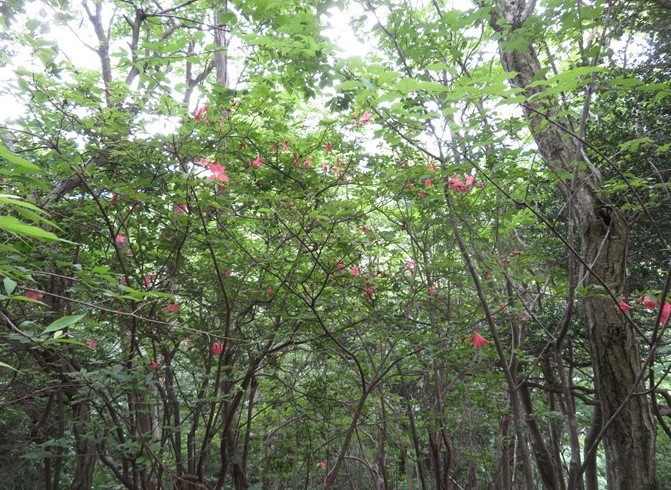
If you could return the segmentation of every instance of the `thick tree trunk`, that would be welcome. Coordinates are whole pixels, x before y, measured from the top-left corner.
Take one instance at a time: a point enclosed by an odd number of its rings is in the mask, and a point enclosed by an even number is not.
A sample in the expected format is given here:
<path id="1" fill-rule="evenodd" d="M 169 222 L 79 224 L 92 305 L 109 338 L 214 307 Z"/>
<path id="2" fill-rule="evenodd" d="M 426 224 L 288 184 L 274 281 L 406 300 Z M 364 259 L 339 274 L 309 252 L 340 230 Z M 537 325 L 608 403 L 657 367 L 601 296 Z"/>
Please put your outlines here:
<path id="1" fill-rule="evenodd" d="M 619 315 L 614 297 L 619 298 L 624 290 L 626 252 L 628 240 L 628 227 L 619 212 L 605 201 L 601 195 L 601 177 L 598 170 L 590 164 L 577 140 L 566 132 L 567 122 L 557 117 L 556 101 L 537 97 L 523 104 L 523 109 L 538 148 L 548 168 L 556 172 L 569 173 L 574 178 L 560 181 L 560 189 L 571 209 L 569 216 L 580 236 L 583 267 L 581 273 L 590 292 L 583 302 L 593 359 L 594 381 L 603 423 L 608 425 L 604 437 L 607 464 L 608 488 L 614 490 L 635 488 L 641 490 L 656 488 L 655 465 L 655 428 L 648 397 L 632 395 L 643 390 L 639 379 L 641 364 L 637 342 L 623 315 Z M 537 80 L 541 67 L 532 45 L 513 51 L 506 50 L 503 43 L 499 46 L 503 66 L 508 71 L 518 73 L 513 79 L 514 86 L 525 89 L 527 97 L 539 93 L 540 87 L 527 88 L 532 81 Z M 517 36 L 516 30 L 522 27 L 533 11 L 535 2 L 523 0 L 498 0 L 492 15 L 492 26 L 501 32 L 503 38 Z"/>

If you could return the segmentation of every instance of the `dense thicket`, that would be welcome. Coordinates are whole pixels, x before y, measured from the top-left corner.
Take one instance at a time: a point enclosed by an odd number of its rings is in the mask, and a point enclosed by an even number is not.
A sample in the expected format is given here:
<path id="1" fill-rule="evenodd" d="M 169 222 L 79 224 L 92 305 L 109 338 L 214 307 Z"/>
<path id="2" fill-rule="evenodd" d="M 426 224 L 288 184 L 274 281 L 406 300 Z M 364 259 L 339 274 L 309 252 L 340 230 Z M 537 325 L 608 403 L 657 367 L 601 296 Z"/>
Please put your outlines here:
<path id="1" fill-rule="evenodd" d="M 14 489 L 374 488 L 379 489 L 668 489 L 671 403 L 668 375 L 669 271 L 669 36 L 664 3 L 492 1 L 460 6 L 440 1 L 311 2 L 298 0 L 203 0 L 179 2 L 49 1 L 4 3 L 0 49 L 5 110 L 0 127 L 0 273 L 4 282 L 0 297 L 0 478 Z"/>

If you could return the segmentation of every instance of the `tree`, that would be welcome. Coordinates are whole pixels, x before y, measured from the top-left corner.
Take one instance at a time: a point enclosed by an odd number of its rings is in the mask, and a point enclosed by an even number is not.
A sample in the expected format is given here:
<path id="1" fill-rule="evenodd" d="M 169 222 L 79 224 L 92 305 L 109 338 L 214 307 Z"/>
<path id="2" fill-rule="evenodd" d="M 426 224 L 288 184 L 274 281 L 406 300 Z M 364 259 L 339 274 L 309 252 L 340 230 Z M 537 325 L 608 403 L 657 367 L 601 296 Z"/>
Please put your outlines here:
<path id="1" fill-rule="evenodd" d="M 656 422 L 668 433 L 667 316 L 668 275 L 664 267 L 668 95 L 664 36 L 655 37 L 659 61 L 629 67 L 618 54 L 618 39 L 647 35 L 662 10 L 650 5 L 483 2 L 460 9 L 438 2 L 189 1 L 179 4 L 99 1 L 81 5 L 44 2 L 41 10 L 16 2 L 5 5 L 3 51 L 16 79 L 5 86 L 26 108 L 0 127 L 4 143 L 0 226 L 4 293 L 1 297 L 0 422 L 13 429 L 0 450 L 2 476 L 16 488 L 181 488 L 423 488 L 587 489 L 608 488 L 656 488 L 655 449 Z M 354 32 L 369 44 L 370 55 L 344 59 L 322 29 L 339 9 L 353 13 Z M 97 65 L 81 67 L 58 26 L 74 28 Z M 637 127 L 624 120 L 636 110 Z"/>

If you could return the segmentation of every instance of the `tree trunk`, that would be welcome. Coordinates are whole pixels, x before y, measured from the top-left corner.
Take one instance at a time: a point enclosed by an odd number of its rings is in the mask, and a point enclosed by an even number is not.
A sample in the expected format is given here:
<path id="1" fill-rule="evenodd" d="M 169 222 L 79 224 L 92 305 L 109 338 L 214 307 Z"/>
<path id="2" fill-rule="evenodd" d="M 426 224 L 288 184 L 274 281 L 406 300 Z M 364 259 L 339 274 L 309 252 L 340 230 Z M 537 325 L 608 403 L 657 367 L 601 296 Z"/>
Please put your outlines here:
<path id="1" fill-rule="evenodd" d="M 556 116 L 558 102 L 537 96 L 522 106 L 536 144 L 548 168 L 554 172 L 569 173 L 573 178 L 560 181 L 560 189 L 570 209 L 569 218 L 573 222 L 581 240 L 581 274 L 590 292 L 583 301 L 593 359 L 594 383 L 604 426 L 608 424 L 604 437 L 606 455 L 608 488 L 614 490 L 635 488 L 641 490 L 656 488 L 655 465 L 655 428 L 648 397 L 631 395 L 642 390 L 640 381 L 641 363 L 637 342 L 623 315 L 619 315 L 615 298 L 619 298 L 624 290 L 628 226 L 618 211 L 609 205 L 601 195 L 601 175 L 584 155 L 579 141 L 567 133 L 568 122 Z M 518 73 L 512 80 L 515 86 L 526 90 L 526 96 L 539 94 L 541 87 L 527 88 L 530 83 L 539 78 L 540 63 L 531 44 L 520 47 L 515 51 L 508 51 L 501 43 L 500 54 L 503 66 L 508 71 Z M 492 14 L 492 27 L 501 32 L 503 40 L 520 36 L 517 32 L 531 15 L 535 2 L 531 0 L 498 0 Z"/>
<path id="2" fill-rule="evenodd" d="M 96 450 L 94 442 L 92 438 L 92 429 L 90 407 L 89 403 L 86 399 L 73 405 L 73 432 L 76 444 L 76 462 L 73 480 L 71 487 L 72 490 L 90 490 L 93 486 L 93 477 L 96 459 Z"/>

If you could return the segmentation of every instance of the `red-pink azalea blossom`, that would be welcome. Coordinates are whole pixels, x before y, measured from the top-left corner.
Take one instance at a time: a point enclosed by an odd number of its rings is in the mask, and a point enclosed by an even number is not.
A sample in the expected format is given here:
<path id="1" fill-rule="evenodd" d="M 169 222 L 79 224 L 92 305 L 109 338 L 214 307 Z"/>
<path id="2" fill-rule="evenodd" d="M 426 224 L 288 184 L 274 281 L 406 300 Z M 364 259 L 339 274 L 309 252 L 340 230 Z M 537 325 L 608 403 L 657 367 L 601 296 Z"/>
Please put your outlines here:
<path id="1" fill-rule="evenodd" d="M 433 298 L 435 298 L 437 290 L 437 286 L 436 285 L 432 285 L 428 287 L 429 296 Z"/>
<path id="2" fill-rule="evenodd" d="M 174 206 L 173 211 L 175 215 L 183 215 L 187 213 L 189 208 L 185 205 L 187 204 L 179 203 Z"/>
<path id="3" fill-rule="evenodd" d="M 360 276 L 360 269 L 358 266 L 354 266 L 350 268 L 350 274 L 355 277 Z"/>
<path id="4" fill-rule="evenodd" d="M 457 192 L 467 193 L 468 192 L 468 188 L 461 180 L 457 175 L 456 177 L 452 178 L 448 178 L 448 186 L 450 190 Z"/>
<path id="5" fill-rule="evenodd" d="M 661 313 L 660 321 L 660 325 L 666 325 L 669 320 L 669 318 L 671 315 L 671 303 L 668 303 L 668 302 L 663 305 Z"/>
<path id="6" fill-rule="evenodd" d="M 329 142 L 328 141 L 325 147 L 326 152 L 331 153 L 333 150 L 332 144 Z"/>
<path id="7" fill-rule="evenodd" d="M 274 291 L 272 286 L 268 286 L 268 287 L 265 293 L 267 297 L 272 296 L 272 295 Z"/>
<path id="8" fill-rule="evenodd" d="M 250 161 L 250 166 L 258 168 L 262 167 L 263 163 L 263 161 L 261 155 L 257 155 L 257 158 L 251 162 Z"/>
<path id="9" fill-rule="evenodd" d="M 125 236 L 121 234 L 117 234 L 115 238 L 115 242 L 118 244 L 122 244 L 126 243 L 126 238 Z"/>
<path id="10" fill-rule="evenodd" d="M 338 270 L 342 270 L 346 267 L 344 263 L 340 262 L 338 262 L 336 267 L 337 267 Z"/>
<path id="11" fill-rule="evenodd" d="M 180 309 L 179 305 L 175 304 L 169 304 L 163 308 L 166 312 L 174 314 L 176 314 L 180 313 L 181 309 Z"/>
<path id="12" fill-rule="evenodd" d="M 432 164 L 428 165 L 427 169 L 430 171 L 435 171 L 437 170 L 437 166 L 435 164 Z"/>
<path id="13" fill-rule="evenodd" d="M 618 309 L 617 310 L 617 314 L 620 315 L 625 311 L 633 309 L 633 306 L 630 305 L 623 299 L 619 301 Z"/>
<path id="14" fill-rule="evenodd" d="M 488 340 L 486 339 L 477 332 L 474 331 L 474 332 L 470 340 L 470 341 L 474 348 L 479 348 L 487 345 L 488 344 Z"/>
<path id="15" fill-rule="evenodd" d="M 226 170 L 224 166 L 216 163 L 208 163 L 208 170 L 213 174 L 210 176 L 210 180 L 214 181 L 216 180 L 224 183 L 229 182 L 229 177 L 225 173 Z"/>
<path id="16" fill-rule="evenodd" d="M 86 344 L 90 349 L 95 350 L 97 349 L 97 341 L 94 339 L 90 339 L 86 341 Z"/>
<path id="17" fill-rule="evenodd" d="M 222 272 L 223 275 L 226 276 L 230 276 L 231 274 L 231 270 L 229 269 L 224 269 Z"/>
<path id="18" fill-rule="evenodd" d="M 464 184 L 468 187 L 472 187 L 476 185 L 477 184 L 476 180 L 472 175 L 466 174 Z"/>
<path id="19" fill-rule="evenodd" d="M 318 460 L 316 464 L 318 470 L 322 471 L 326 470 L 327 466 L 327 465 L 326 461 L 322 460 Z"/>
<path id="20" fill-rule="evenodd" d="M 202 121 L 206 123 L 209 123 L 209 119 L 207 118 L 206 113 L 208 109 L 208 105 L 204 105 L 197 109 L 194 115 L 194 119 L 198 122 Z"/>
<path id="21" fill-rule="evenodd" d="M 354 124 L 358 125 L 370 123 L 371 121 L 371 115 L 369 112 L 365 111 L 359 118 L 354 121 Z"/>
<path id="22" fill-rule="evenodd" d="M 151 360 L 149 364 L 149 368 L 151 371 L 155 371 L 159 366 L 158 362 L 155 360 Z"/>
<path id="23" fill-rule="evenodd" d="M 653 309 L 657 306 L 657 302 L 650 298 L 648 297 L 642 296 L 638 298 L 638 302 L 643 305 L 646 309 L 652 310 Z"/>
<path id="24" fill-rule="evenodd" d="M 222 342 L 216 342 L 212 344 L 211 351 L 212 355 L 217 356 L 223 354 L 221 353 L 228 349 L 227 348 Z"/>
<path id="25" fill-rule="evenodd" d="M 414 271 L 416 267 L 416 262 L 413 260 L 406 260 L 405 262 L 406 268 L 412 271 Z"/>
<path id="26" fill-rule="evenodd" d="M 32 300 L 39 301 L 41 301 L 43 299 L 43 295 L 34 291 L 27 291 L 25 295 L 28 298 Z"/>
<path id="27" fill-rule="evenodd" d="M 364 291 L 364 297 L 369 300 L 372 300 L 373 298 L 373 294 L 376 290 L 378 288 L 374 287 L 369 287 L 371 288 L 366 288 Z"/>
<path id="28" fill-rule="evenodd" d="M 430 178 L 426 178 L 424 183 L 426 187 L 428 187 L 432 186 L 432 182 Z"/>
<path id="29" fill-rule="evenodd" d="M 304 162 L 304 167 L 309 167 L 313 164 L 313 160 L 312 156 L 308 156 Z"/>
<path id="30" fill-rule="evenodd" d="M 284 140 L 281 149 L 281 151 L 288 151 L 289 149 L 289 144 L 288 140 Z"/>

